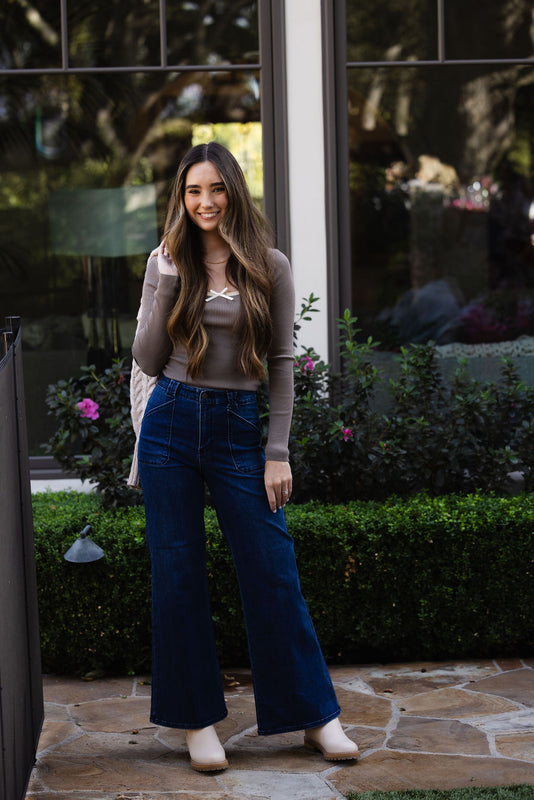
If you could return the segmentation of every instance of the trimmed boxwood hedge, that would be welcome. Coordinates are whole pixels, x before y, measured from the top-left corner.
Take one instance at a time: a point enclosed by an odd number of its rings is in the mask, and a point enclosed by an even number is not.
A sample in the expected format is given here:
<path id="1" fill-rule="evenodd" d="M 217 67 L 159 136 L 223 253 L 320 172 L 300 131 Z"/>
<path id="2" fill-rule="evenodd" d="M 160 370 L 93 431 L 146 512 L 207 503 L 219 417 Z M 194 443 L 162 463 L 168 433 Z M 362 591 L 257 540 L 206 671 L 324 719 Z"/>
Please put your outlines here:
<path id="1" fill-rule="evenodd" d="M 524 655 L 534 651 L 534 494 L 504 497 L 473 494 L 466 496 L 392 498 L 382 503 L 358 501 L 336 506 L 314 503 L 287 506 L 287 523 L 294 540 L 302 585 L 327 661 L 336 663 Z M 68 493 L 34 495 L 33 506 L 43 663 L 46 672 L 81 673 L 93 670 L 140 672 L 150 670 L 150 565 L 144 538 L 144 508 L 106 509 L 96 495 Z M 208 569 L 221 665 L 239 666 L 249 663 L 237 582 L 228 548 L 220 532 L 213 509 L 207 508 Z M 106 558 L 90 564 L 71 564 L 62 556 L 88 522 L 94 528 L 93 539 L 106 551 Z"/>

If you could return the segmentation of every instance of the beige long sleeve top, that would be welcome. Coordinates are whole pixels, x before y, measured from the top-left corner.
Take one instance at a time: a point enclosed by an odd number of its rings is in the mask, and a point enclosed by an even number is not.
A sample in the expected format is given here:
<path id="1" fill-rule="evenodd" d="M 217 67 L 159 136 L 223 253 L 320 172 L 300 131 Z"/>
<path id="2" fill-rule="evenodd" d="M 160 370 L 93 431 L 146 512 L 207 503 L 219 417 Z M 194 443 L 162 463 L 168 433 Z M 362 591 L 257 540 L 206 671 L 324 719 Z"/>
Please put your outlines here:
<path id="1" fill-rule="evenodd" d="M 260 382 L 244 375 L 238 368 L 239 338 L 233 327 L 239 315 L 240 303 L 239 295 L 211 297 L 205 304 L 203 323 L 210 339 L 201 375 L 196 380 L 187 375 L 187 352 L 182 344 L 173 345 L 166 331 L 167 320 L 176 301 L 179 282 L 177 276 L 158 272 L 157 256 L 153 255 L 148 261 L 144 283 L 138 328 L 132 350 L 135 360 L 143 372 L 150 376 L 163 374 L 169 378 L 200 387 L 209 388 L 256 391 Z M 272 250 L 274 278 L 270 307 L 273 331 L 272 343 L 266 355 L 269 387 L 269 421 L 266 454 L 267 460 L 288 461 L 288 441 L 293 405 L 293 328 L 295 301 L 292 275 L 288 260 L 279 250 Z"/>

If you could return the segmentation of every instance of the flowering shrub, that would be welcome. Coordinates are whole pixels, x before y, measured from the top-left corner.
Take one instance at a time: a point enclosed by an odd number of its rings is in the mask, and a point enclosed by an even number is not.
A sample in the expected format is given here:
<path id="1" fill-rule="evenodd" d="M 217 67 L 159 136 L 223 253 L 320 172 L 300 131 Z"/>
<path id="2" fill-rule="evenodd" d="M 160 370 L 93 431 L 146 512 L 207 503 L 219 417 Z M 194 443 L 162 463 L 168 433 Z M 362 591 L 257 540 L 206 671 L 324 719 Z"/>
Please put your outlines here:
<path id="1" fill-rule="evenodd" d="M 355 499 L 382 499 L 394 494 L 405 496 L 423 490 L 436 495 L 473 490 L 502 491 L 508 487 L 510 471 L 522 470 L 526 488 L 532 488 L 534 480 L 534 449 L 530 445 L 534 431 L 534 388 L 521 384 L 512 361 L 503 360 L 501 378 L 497 383 L 482 384 L 469 377 L 464 363 L 460 363 L 452 378 L 443 379 L 432 343 L 402 348 L 398 359 L 398 377 L 388 377 L 387 385 L 374 364 L 374 350 L 379 345 L 370 338 L 364 342 L 358 342 L 357 320 L 347 311 L 339 322 L 342 372 L 337 373 L 308 348 L 294 360 L 295 404 L 290 444 L 294 483 L 293 498 L 296 502 L 318 500 L 337 503 Z M 381 414 L 377 400 L 378 390 L 381 394 Z"/>
<path id="2" fill-rule="evenodd" d="M 127 487 L 126 480 L 129 473 L 135 442 L 130 416 L 129 383 L 129 370 L 122 361 L 116 361 L 102 373 L 97 374 L 94 366 L 82 367 L 82 376 L 59 381 L 54 385 L 49 386 L 46 399 L 50 414 L 55 415 L 59 428 L 44 447 L 46 452 L 52 455 L 66 471 L 74 473 L 83 480 L 93 481 L 107 505 L 125 505 L 138 503 L 141 499 L 140 493 Z"/>
<path id="3" fill-rule="evenodd" d="M 313 350 L 307 349 L 296 358 L 294 368 L 295 392 L 295 405 L 290 440 L 290 449 L 294 478 L 293 498 L 298 502 L 310 499 L 318 499 L 334 502 L 350 497 L 367 496 L 370 491 L 371 474 L 369 470 L 375 445 L 370 438 L 371 431 L 376 431 L 378 417 L 373 408 L 372 397 L 375 385 L 379 380 L 378 371 L 372 362 L 375 344 L 370 337 L 365 343 L 357 343 L 357 321 L 347 310 L 339 323 L 342 372 L 336 373 L 331 366 L 324 363 Z"/>
<path id="4" fill-rule="evenodd" d="M 433 495 L 475 490 L 500 491 L 506 488 L 510 471 L 522 470 L 527 490 L 534 488 L 534 389 L 520 382 L 512 362 L 504 360 L 499 382 L 484 385 L 469 377 L 462 363 L 451 378 L 443 379 L 432 344 L 403 347 L 398 358 L 398 376 L 385 382 L 374 363 L 374 350 L 379 345 L 370 338 L 359 343 L 357 321 L 347 309 L 339 324 L 342 371 L 337 372 L 309 348 L 302 348 L 294 362 L 295 389 L 293 423 L 289 442 L 293 475 L 293 501 L 318 500 L 337 503 L 355 499 L 382 499 L 393 494 L 405 496 L 425 489 Z M 60 381 L 48 390 L 47 403 L 58 422 L 58 429 L 45 448 L 64 468 L 95 483 L 107 504 L 122 505 L 140 502 L 141 494 L 125 486 L 135 442 L 130 419 L 129 390 L 129 371 L 122 362 L 116 362 L 101 375 L 92 367 L 83 368 L 81 377 Z M 294 330 L 309 318 L 316 299 L 312 296 L 303 305 Z M 268 394 L 264 386 L 259 393 L 260 408 L 266 425 L 268 417 Z M 381 393 L 381 412 L 377 403 L 378 389 Z"/>

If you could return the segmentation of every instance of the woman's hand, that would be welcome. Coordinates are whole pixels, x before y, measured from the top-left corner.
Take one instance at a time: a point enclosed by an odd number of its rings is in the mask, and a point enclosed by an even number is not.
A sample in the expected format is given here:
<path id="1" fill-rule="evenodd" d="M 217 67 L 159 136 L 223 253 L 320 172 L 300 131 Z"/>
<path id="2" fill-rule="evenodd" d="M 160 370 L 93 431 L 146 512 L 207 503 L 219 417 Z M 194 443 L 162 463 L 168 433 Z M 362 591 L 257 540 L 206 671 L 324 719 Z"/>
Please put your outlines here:
<path id="1" fill-rule="evenodd" d="M 290 465 L 286 462 L 267 460 L 265 466 L 264 481 L 270 507 L 273 512 L 284 506 L 291 497 L 292 489 L 292 477 Z"/>
<path id="2" fill-rule="evenodd" d="M 177 270 L 172 258 L 167 250 L 164 239 L 156 250 L 157 256 L 158 270 L 160 274 L 164 274 L 176 276 L 177 274 Z"/>

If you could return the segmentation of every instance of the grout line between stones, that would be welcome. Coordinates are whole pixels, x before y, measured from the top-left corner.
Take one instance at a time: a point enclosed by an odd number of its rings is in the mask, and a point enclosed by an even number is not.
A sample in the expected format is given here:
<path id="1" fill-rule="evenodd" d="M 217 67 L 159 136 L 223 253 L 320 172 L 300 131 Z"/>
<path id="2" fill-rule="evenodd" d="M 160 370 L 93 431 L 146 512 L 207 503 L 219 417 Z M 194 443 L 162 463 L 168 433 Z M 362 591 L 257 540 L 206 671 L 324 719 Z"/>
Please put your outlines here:
<path id="1" fill-rule="evenodd" d="M 74 735 L 69 736 L 57 743 L 50 745 L 46 748 L 38 752 L 37 761 L 55 750 L 60 747 L 76 740 L 82 738 L 86 735 L 85 731 L 81 730 L 77 735 L 73 734 Z"/>
<path id="2" fill-rule="evenodd" d="M 339 766 L 337 768 L 331 769 L 326 770 L 325 773 L 320 773 L 320 777 L 324 777 L 325 784 L 329 789 L 330 791 L 334 792 L 336 797 L 341 798 L 345 798 L 345 795 L 340 792 L 328 779 L 328 776 L 340 770 L 343 767 Z"/>
<path id="3" fill-rule="evenodd" d="M 384 741 L 380 749 L 388 749 L 388 743 L 393 733 L 397 730 L 398 724 L 402 716 L 399 708 L 394 700 L 390 698 L 391 714 L 388 724 L 383 728 L 385 735 Z"/>

